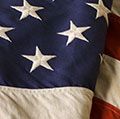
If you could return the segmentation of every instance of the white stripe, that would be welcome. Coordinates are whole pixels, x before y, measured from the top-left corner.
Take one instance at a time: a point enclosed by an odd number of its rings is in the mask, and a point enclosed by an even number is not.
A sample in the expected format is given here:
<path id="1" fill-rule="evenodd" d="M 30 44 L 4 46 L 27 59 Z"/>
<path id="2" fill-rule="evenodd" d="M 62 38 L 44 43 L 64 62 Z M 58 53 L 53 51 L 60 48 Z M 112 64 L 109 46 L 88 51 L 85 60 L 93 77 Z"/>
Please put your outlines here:
<path id="1" fill-rule="evenodd" d="M 120 0 L 113 0 L 112 11 L 113 13 L 119 16 L 120 16 Z"/>
<path id="2" fill-rule="evenodd" d="M 5 87 L 0 87 L 0 118 L 3 119 L 89 119 L 90 114 L 91 106 L 92 101 L 93 93 L 92 91 L 86 88 L 72 87 L 67 87 L 51 89 L 38 89 L 40 90 L 25 89 Z"/>
<path id="3" fill-rule="evenodd" d="M 104 59 L 102 64 L 101 65 L 100 71 L 100 75 L 99 75 L 96 87 L 96 95 L 99 99 L 100 98 L 105 101 L 119 108 L 120 108 L 120 61 L 117 60 L 113 58 L 106 55 L 104 55 Z"/>

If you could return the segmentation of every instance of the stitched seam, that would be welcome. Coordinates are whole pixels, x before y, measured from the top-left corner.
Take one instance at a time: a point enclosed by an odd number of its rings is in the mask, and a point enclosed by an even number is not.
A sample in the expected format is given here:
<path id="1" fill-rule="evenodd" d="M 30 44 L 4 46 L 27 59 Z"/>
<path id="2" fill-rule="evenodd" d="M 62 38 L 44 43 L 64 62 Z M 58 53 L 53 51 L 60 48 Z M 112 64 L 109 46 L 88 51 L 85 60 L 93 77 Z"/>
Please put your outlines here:
<path id="1" fill-rule="evenodd" d="M 92 96 L 93 94 L 93 93 L 90 89 L 79 87 L 69 87 L 55 88 L 51 89 L 53 88 L 47 89 L 26 89 L 18 88 L 14 88 L 2 86 L 0 88 L 0 92 L 2 92 L 15 93 L 15 92 L 18 93 L 26 94 L 27 93 L 34 94 L 49 93 L 56 93 L 54 92 L 58 93 L 59 92 L 64 93 L 69 92 L 70 93 L 74 91 L 77 91 L 81 93 L 85 93 L 87 94 L 87 93 Z M 84 95 L 86 94 L 82 94 Z"/>

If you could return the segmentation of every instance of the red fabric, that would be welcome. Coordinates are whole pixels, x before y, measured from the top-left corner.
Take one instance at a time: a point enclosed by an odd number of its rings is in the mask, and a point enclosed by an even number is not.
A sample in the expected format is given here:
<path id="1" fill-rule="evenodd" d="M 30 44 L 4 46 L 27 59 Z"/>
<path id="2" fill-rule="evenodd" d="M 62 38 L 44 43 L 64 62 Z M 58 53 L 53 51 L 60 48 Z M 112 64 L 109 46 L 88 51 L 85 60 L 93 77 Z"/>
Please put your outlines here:
<path id="1" fill-rule="evenodd" d="M 93 101 L 93 105 L 91 113 L 91 118 L 89 119 L 120 119 L 120 110 L 112 105 L 101 100 L 96 97 L 94 97 Z"/>
<path id="2" fill-rule="evenodd" d="M 107 35 L 106 45 L 105 46 L 105 52 L 104 50 L 105 54 L 106 54 L 119 60 L 120 60 L 120 17 L 117 16 L 113 14 L 110 14 L 109 17 L 109 23 L 110 21 Z M 116 107 L 114 107 L 114 106 L 95 97 L 93 100 L 93 104 L 91 114 L 91 118 L 89 119 L 120 119 L 120 110 Z"/>
<path id="3" fill-rule="evenodd" d="M 109 25 L 107 37 L 105 49 L 105 54 L 106 54 L 115 58 L 119 60 L 120 60 L 120 17 L 117 16 L 113 14 L 110 14 L 109 17 Z"/>

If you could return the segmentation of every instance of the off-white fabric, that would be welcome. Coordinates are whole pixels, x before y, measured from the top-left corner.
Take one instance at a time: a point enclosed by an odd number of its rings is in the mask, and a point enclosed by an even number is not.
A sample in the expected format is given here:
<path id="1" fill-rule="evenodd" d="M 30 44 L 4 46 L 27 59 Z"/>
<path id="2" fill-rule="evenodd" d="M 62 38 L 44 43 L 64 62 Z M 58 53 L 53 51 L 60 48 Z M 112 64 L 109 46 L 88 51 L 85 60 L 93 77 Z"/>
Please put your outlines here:
<path id="1" fill-rule="evenodd" d="M 120 0 L 113 0 L 112 11 L 113 13 L 119 16 L 120 16 Z"/>
<path id="2" fill-rule="evenodd" d="M 120 108 L 120 61 L 117 60 L 109 56 L 105 55 L 104 54 L 103 63 L 101 65 L 100 71 L 100 75 L 99 75 L 96 87 L 96 93 L 95 95 L 99 98 L 119 108 Z"/>
<path id="3" fill-rule="evenodd" d="M 85 88 L 73 87 L 68 87 L 52 89 L 42 89 L 38 90 L 26 89 L 21 89 L 6 87 L 0 87 L 0 119 L 89 119 L 91 107 L 92 100 L 93 94 L 94 93 L 90 90 Z"/>

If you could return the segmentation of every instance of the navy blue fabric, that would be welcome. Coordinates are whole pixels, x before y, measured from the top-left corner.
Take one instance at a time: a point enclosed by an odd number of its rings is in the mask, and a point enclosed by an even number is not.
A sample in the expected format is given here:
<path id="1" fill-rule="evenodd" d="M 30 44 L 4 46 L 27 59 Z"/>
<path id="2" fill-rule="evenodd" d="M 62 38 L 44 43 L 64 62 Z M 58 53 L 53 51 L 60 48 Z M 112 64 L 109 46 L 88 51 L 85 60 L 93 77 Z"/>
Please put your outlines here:
<path id="1" fill-rule="evenodd" d="M 104 45 L 107 26 L 106 22 L 104 17 L 101 17 L 95 20 L 96 14 L 96 10 L 85 4 L 92 2 L 97 3 L 99 0 L 55 0 L 53 3 L 52 0 L 27 0 L 31 5 L 44 7 L 44 9 L 36 12 L 43 19 L 41 21 L 30 16 L 20 21 L 21 12 L 11 8 L 10 6 L 23 6 L 23 0 L 0 0 L 0 26 L 7 27 L 14 27 L 15 29 L 6 33 L 8 35 L 12 42 L 7 41 L 0 37 L 0 85 L 24 88 L 30 88 L 34 89 L 43 88 L 49 88 L 69 86 L 73 86 L 86 87 L 92 90 L 94 90 L 95 85 L 98 73 L 99 72 L 100 58 L 99 54 L 103 52 Z M 55 71 L 51 71 L 41 66 L 37 67 L 31 74 L 30 71 L 33 62 L 22 57 L 23 54 L 34 55 L 36 46 L 38 46 L 44 55 L 56 55 L 57 57 L 49 61 L 49 63 L 54 70 Z M 79 27 L 91 26 L 92 27 L 83 33 L 85 37 L 89 40 L 89 43 L 76 38 L 75 40 L 66 47 L 66 44 L 68 37 L 56 34 L 69 29 L 70 27 L 70 20 L 72 20 L 75 25 Z M 110 9 L 113 0 L 104 0 L 104 4 Z"/>

